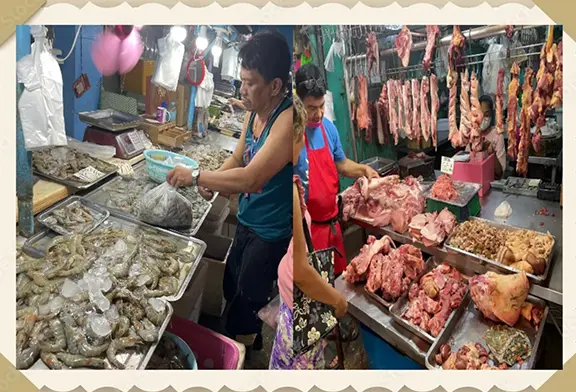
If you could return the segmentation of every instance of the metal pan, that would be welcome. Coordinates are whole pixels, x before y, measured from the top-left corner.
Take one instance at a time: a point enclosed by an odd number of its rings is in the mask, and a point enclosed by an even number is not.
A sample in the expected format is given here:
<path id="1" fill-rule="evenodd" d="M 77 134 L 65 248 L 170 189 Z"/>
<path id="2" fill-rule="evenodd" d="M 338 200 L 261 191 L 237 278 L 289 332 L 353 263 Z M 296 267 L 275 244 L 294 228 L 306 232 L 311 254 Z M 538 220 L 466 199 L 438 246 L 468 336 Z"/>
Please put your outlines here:
<path id="1" fill-rule="evenodd" d="M 456 200 L 452 200 L 448 201 L 435 198 L 430 195 L 432 187 L 431 186 L 427 189 L 423 191 L 424 196 L 429 199 L 437 201 L 443 203 L 454 205 L 462 208 L 467 206 L 474 196 L 478 193 L 482 186 L 480 184 L 465 182 L 457 181 L 453 181 L 456 188 L 460 193 L 460 197 Z"/>
<path id="2" fill-rule="evenodd" d="M 495 270 L 500 272 L 509 274 L 518 273 L 519 271 L 496 261 L 458 248 L 450 245 L 451 240 L 455 233 L 456 230 L 446 239 L 444 247 L 449 252 L 463 255 L 467 258 L 482 265 L 490 265 Z M 553 261 L 557 241 L 555 236 L 552 235 L 554 242 L 551 252 L 547 259 L 545 271 L 542 275 L 526 274 L 530 281 L 539 285 L 543 283 L 547 278 Z M 481 221 L 491 226 L 508 230 L 528 230 L 498 222 L 496 222 L 476 217 L 470 217 L 469 220 L 474 220 Z"/>
<path id="3" fill-rule="evenodd" d="M 109 217 L 110 212 L 100 206 L 95 204 L 84 198 L 79 196 L 72 196 L 57 204 L 41 214 L 38 218 L 38 221 L 45 226 L 58 233 L 65 236 L 75 234 L 74 233 L 58 227 L 49 223 L 48 219 L 53 213 L 56 210 L 70 206 L 75 203 L 79 203 L 91 210 L 94 222 L 90 228 L 84 232 L 78 234 L 86 234 L 92 231 L 102 223 Z"/>
<path id="4" fill-rule="evenodd" d="M 185 275 L 181 274 L 180 279 L 180 284 L 178 292 L 174 295 L 161 298 L 170 301 L 177 301 L 183 296 L 196 270 L 206 249 L 206 244 L 202 241 L 195 238 L 191 238 L 173 233 L 169 231 L 149 225 L 145 224 L 134 219 L 124 217 L 116 214 L 112 211 L 109 218 L 98 228 L 112 227 L 129 231 L 133 231 L 139 228 L 143 228 L 157 232 L 159 235 L 164 236 L 176 242 L 179 248 L 194 248 L 192 254 L 195 258 L 189 263 L 181 263 L 179 267 L 189 269 Z M 23 246 L 22 250 L 32 257 L 38 258 L 42 258 L 46 249 L 57 235 L 56 233 L 50 230 L 46 230 L 28 239 Z"/>
<path id="5" fill-rule="evenodd" d="M 81 181 L 76 181 L 69 179 L 64 179 L 49 175 L 41 172 L 33 168 L 33 173 L 39 177 L 43 177 L 54 182 L 73 188 L 81 190 L 88 189 L 99 183 L 112 176 L 118 171 L 117 166 L 116 169 L 112 172 L 107 173 L 103 176 L 97 180 L 90 183 L 80 182 Z"/>
<path id="6" fill-rule="evenodd" d="M 161 325 L 158 331 L 158 340 L 151 344 L 147 344 L 138 349 L 118 353 L 115 358 L 124 364 L 126 368 L 123 370 L 145 370 L 151 358 L 170 322 L 173 312 L 173 306 L 168 302 L 164 302 L 167 308 L 166 317 L 164 321 Z M 40 358 L 30 369 L 33 370 L 50 370 Z M 90 368 L 79 368 L 76 370 L 94 370 Z"/>
<path id="7" fill-rule="evenodd" d="M 117 111 L 113 109 L 104 109 L 100 110 L 83 112 L 78 113 L 80 121 L 93 126 L 113 132 L 118 132 L 138 127 L 143 121 L 141 117 L 130 114 Z"/>
<path id="8" fill-rule="evenodd" d="M 458 309 L 458 316 L 448 321 L 444 330 L 438 338 L 433 344 L 427 354 L 425 360 L 427 368 L 433 370 L 441 370 L 442 368 L 436 364 L 435 356 L 439 353 L 440 347 L 444 344 L 450 344 L 454 349 L 458 349 L 467 342 L 481 343 L 487 349 L 484 338 L 484 334 L 488 328 L 496 323 L 486 319 L 476 308 L 469 295 L 466 300 L 466 305 Z M 515 327 L 526 332 L 532 345 L 532 354 L 520 367 L 518 364 L 511 368 L 513 370 L 533 369 L 535 364 L 539 345 L 542 335 L 548 314 L 549 308 L 545 301 L 529 295 L 526 301 L 539 306 L 544 309 L 543 316 L 537 332 L 530 323 L 521 316 Z"/>
<path id="9" fill-rule="evenodd" d="M 407 291 L 398 299 L 390 309 L 390 313 L 395 321 L 405 328 L 429 343 L 433 343 L 438 338 L 433 336 L 408 320 L 407 320 L 402 316 L 409 305 L 408 294 L 410 293 Z M 437 262 L 436 258 L 433 257 L 427 262 L 425 270 L 412 282 L 419 283 L 421 278 L 426 274 L 442 264 Z M 445 326 L 455 317 L 459 308 L 455 308 L 452 312 L 447 320 Z M 469 288 L 467 287 L 462 302 L 459 307 L 463 306 L 465 298 L 469 295 Z M 467 277 L 463 276 L 463 280 L 467 283 Z M 451 264 L 451 267 L 458 269 Z"/>

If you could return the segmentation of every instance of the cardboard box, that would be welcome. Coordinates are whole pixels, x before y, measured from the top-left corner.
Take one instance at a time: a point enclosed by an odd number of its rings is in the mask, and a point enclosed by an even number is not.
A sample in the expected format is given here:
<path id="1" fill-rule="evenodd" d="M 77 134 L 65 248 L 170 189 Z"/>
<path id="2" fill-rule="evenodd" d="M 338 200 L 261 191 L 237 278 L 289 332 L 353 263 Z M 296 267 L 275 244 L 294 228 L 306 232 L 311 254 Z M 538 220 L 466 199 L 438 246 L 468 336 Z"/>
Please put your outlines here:
<path id="1" fill-rule="evenodd" d="M 191 138 L 192 134 L 179 127 L 170 127 L 172 128 L 165 129 L 159 132 L 158 137 L 158 143 L 166 146 L 175 147 L 180 147 Z"/>
<path id="2" fill-rule="evenodd" d="M 187 125 L 190 100 L 191 89 L 189 85 L 184 85 L 180 84 L 178 87 L 177 92 L 176 111 L 177 109 L 176 120 L 176 125 L 180 127 L 184 127 Z"/>
<path id="3" fill-rule="evenodd" d="M 149 118 L 145 116 L 145 120 L 140 127 L 149 137 L 152 143 L 157 144 L 159 143 L 158 137 L 161 132 L 175 127 L 175 122 L 161 123 L 157 122 L 155 119 Z"/>
<path id="4" fill-rule="evenodd" d="M 156 61 L 152 60 L 139 60 L 136 66 L 129 72 L 124 76 L 124 81 L 123 86 L 125 90 L 133 93 L 142 95 L 146 95 L 147 89 L 148 88 L 147 83 L 148 78 L 151 78 L 155 70 Z"/>
<path id="5" fill-rule="evenodd" d="M 190 85 L 179 84 L 176 91 L 168 91 L 155 85 L 151 82 L 151 78 L 148 78 L 147 82 L 148 88 L 146 96 L 146 114 L 155 117 L 157 109 L 164 101 L 169 106 L 171 102 L 176 102 L 176 116 L 175 125 L 182 127 L 186 125 L 188 118 L 188 114 L 190 98 Z"/>

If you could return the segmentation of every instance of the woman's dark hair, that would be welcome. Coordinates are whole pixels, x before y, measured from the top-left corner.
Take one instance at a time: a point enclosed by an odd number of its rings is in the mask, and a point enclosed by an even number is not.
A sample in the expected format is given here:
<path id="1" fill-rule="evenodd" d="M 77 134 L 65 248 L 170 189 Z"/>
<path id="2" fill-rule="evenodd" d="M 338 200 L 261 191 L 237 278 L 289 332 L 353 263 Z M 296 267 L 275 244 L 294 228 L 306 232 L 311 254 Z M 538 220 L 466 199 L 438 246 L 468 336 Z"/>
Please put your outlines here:
<path id="1" fill-rule="evenodd" d="M 490 112 L 491 119 L 490 126 L 494 126 L 495 124 L 495 115 L 494 102 L 491 96 L 489 95 L 484 95 L 479 98 L 480 105 L 484 102 L 488 103 Z"/>
<path id="2" fill-rule="evenodd" d="M 238 56 L 242 67 L 248 70 L 255 70 L 262 76 L 266 83 L 268 83 L 277 78 L 281 80 L 285 89 L 288 85 L 290 72 L 292 64 L 292 57 L 287 40 L 283 35 L 278 32 L 268 30 L 264 30 L 257 33 L 241 47 Z"/>
<path id="3" fill-rule="evenodd" d="M 295 76 L 296 92 L 297 94 L 303 101 L 306 97 L 311 96 L 317 98 L 323 97 L 326 93 L 326 84 L 322 76 L 320 69 L 315 64 L 308 63 L 299 68 Z"/>

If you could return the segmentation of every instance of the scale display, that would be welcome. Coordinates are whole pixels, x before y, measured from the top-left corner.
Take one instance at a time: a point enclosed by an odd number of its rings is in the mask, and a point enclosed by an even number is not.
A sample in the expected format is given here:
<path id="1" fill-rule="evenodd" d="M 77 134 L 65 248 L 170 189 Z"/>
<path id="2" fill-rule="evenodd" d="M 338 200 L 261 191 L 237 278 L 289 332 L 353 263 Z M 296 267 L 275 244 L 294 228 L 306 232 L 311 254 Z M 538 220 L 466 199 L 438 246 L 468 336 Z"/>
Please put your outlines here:
<path id="1" fill-rule="evenodd" d="M 130 159 L 137 155 L 141 154 L 145 148 L 145 143 L 138 131 L 134 129 L 122 132 L 110 132 L 110 131 L 94 127 L 87 127 L 84 136 L 84 141 L 102 145 L 106 145 L 115 147 L 116 151 L 115 157 L 122 159 Z"/>

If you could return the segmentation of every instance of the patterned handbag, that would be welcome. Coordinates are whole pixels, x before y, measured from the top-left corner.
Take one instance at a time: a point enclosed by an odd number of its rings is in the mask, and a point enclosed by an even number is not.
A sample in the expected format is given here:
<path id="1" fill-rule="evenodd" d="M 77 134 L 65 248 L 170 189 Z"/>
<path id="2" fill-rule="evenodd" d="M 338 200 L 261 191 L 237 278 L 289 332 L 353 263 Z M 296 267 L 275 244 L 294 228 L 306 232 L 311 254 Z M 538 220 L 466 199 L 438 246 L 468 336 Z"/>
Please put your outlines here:
<path id="1" fill-rule="evenodd" d="M 320 341 L 330 333 L 337 325 L 337 321 L 334 309 L 328 305 L 311 299 L 305 294 L 295 285 L 293 287 L 293 352 L 295 356 L 305 353 L 310 350 Z M 311 237 L 307 223 L 303 218 L 303 225 L 308 251 L 308 261 L 312 266 L 329 284 L 333 286 L 335 278 L 334 273 L 334 252 L 338 250 L 333 247 L 318 251 L 314 251 Z"/>

